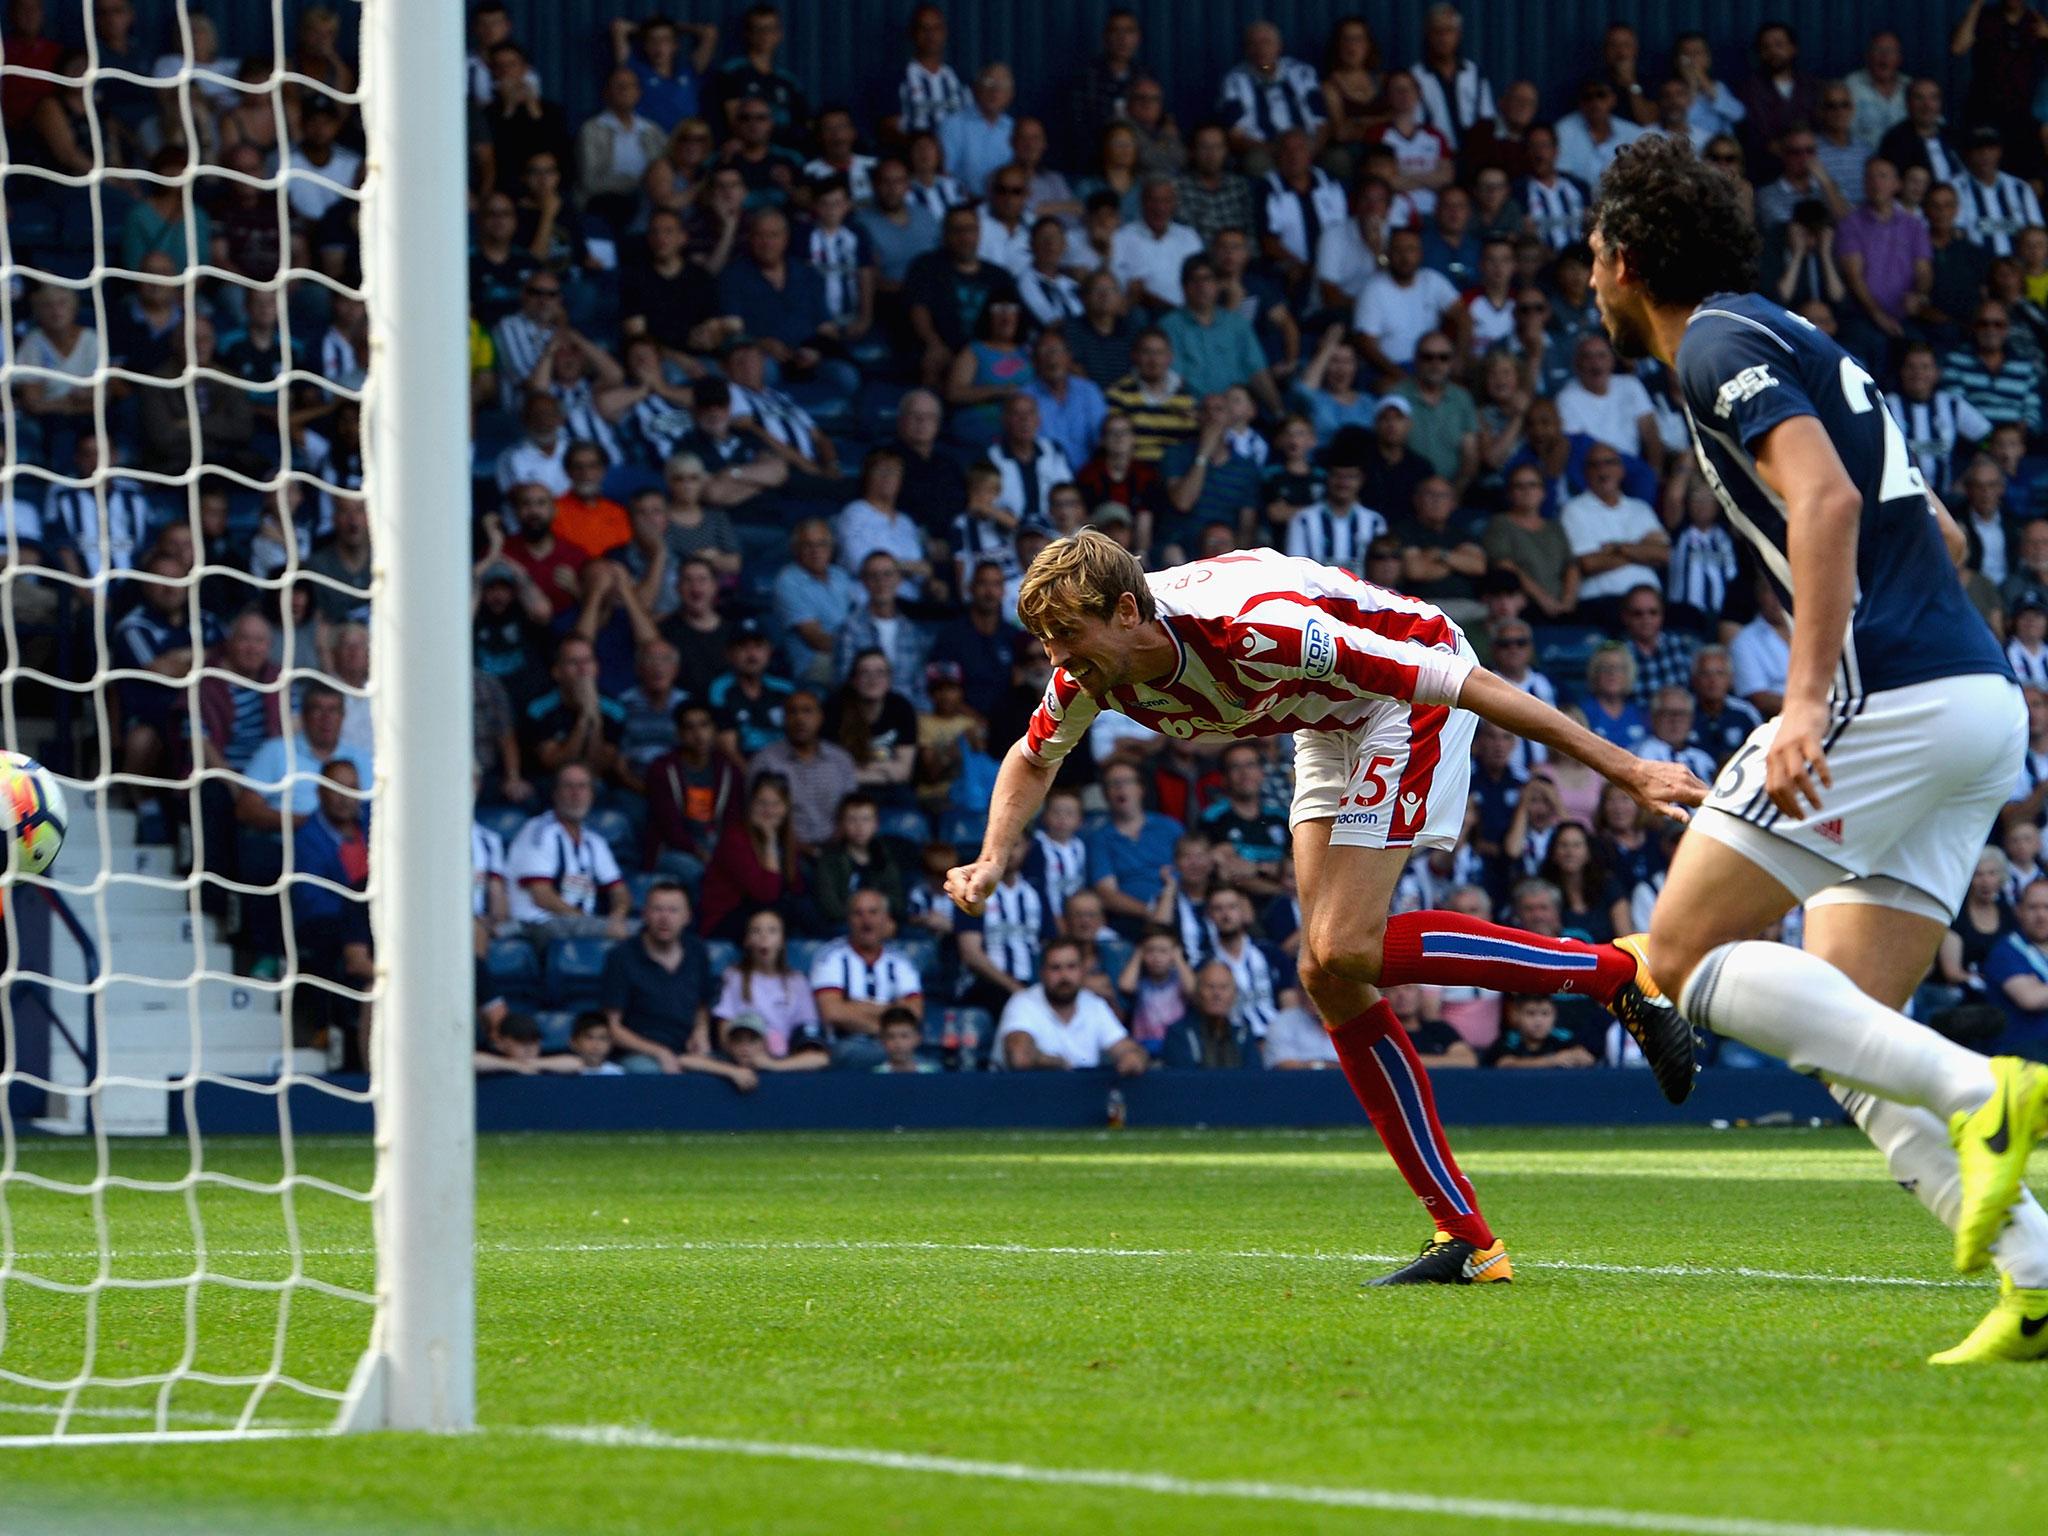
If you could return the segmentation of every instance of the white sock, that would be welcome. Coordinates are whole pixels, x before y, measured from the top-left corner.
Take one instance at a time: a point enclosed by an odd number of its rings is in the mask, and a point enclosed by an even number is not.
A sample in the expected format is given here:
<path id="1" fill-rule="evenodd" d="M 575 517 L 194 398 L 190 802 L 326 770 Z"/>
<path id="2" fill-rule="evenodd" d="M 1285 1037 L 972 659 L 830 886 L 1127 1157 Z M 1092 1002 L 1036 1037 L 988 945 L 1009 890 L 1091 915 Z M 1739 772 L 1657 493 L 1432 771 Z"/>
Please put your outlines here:
<path id="1" fill-rule="evenodd" d="M 1687 980 L 1680 1006 L 1690 1020 L 1781 1058 L 1798 1071 L 1903 1104 L 1930 1109 L 1946 1123 L 1955 1112 L 1980 1106 L 1996 1089 L 1988 1061 L 1863 994 L 1840 970 L 1812 954 L 1774 942 L 1747 941 L 1724 945 L 1706 955 Z"/>
<path id="2" fill-rule="evenodd" d="M 1951 1231 L 1955 1229 L 1961 1194 L 1959 1165 L 1944 1124 L 1927 1110 L 1895 1104 L 1877 1097 L 1837 1086 L 1830 1090 L 1885 1157 L 1892 1177 Z M 1992 1247 L 1996 1266 L 2020 1287 L 2048 1290 L 2048 1214 L 2029 1192 L 2023 1191 L 2010 1220 Z"/>

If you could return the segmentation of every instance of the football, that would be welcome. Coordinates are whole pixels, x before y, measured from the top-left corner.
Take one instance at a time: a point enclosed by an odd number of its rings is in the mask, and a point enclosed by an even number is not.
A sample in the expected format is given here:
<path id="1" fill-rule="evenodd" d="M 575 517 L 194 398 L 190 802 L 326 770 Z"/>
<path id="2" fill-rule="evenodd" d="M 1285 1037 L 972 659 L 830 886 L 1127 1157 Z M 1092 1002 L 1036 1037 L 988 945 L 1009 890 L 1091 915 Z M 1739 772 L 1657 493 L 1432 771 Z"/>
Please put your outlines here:
<path id="1" fill-rule="evenodd" d="M 11 847 L 6 872 L 41 874 L 53 863 L 64 843 L 67 824 L 66 804 L 62 789 L 50 771 L 32 757 L 12 752 L 0 752 L 0 822 L 9 830 Z"/>

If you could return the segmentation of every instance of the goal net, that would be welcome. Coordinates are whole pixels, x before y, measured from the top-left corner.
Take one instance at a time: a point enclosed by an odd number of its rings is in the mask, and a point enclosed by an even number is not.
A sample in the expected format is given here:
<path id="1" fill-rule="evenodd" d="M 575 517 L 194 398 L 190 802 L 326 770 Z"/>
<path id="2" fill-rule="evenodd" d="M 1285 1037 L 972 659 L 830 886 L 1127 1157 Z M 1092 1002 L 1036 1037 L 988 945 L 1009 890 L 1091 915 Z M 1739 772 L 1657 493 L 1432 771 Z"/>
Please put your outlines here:
<path id="1" fill-rule="evenodd" d="M 0 722 L 6 748 L 38 757 L 60 776 L 71 808 L 65 847 L 45 875 L 6 874 L 0 995 L 0 1443 L 273 1435 L 378 1427 L 465 1429 L 472 1415 L 470 967 L 468 929 L 469 703 L 462 7 L 365 0 L 312 8 L 270 0 L 266 24 L 229 34 L 183 0 L 151 7 L 114 3 L 49 9 L 77 35 L 9 36 L 0 66 L 0 521 Z"/>

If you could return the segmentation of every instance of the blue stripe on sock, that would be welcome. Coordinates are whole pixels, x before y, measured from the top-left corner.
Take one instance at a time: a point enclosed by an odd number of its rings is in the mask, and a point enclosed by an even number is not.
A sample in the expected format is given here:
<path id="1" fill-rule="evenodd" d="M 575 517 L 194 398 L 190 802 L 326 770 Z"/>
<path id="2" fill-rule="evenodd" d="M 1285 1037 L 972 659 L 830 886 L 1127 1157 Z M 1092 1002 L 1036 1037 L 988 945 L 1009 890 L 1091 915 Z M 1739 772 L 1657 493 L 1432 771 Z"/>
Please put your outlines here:
<path id="1" fill-rule="evenodd" d="M 1373 1043 L 1372 1049 L 1392 1087 L 1404 1122 L 1432 1177 L 1438 1184 L 1454 1214 L 1468 1217 L 1472 1212 L 1439 1154 L 1409 1061 L 1392 1039 L 1383 1038 Z"/>
<path id="2" fill-rule="evenodd" d="M 1592 952 L 1561 952 L 1488 936 L 1457 933 L 1431 933 L 1423 935 L 1420 952 L 1423 958 L 1496 960 L 1556 970 L 1581 971 L 1598 969 L 1599 956 Z"/>

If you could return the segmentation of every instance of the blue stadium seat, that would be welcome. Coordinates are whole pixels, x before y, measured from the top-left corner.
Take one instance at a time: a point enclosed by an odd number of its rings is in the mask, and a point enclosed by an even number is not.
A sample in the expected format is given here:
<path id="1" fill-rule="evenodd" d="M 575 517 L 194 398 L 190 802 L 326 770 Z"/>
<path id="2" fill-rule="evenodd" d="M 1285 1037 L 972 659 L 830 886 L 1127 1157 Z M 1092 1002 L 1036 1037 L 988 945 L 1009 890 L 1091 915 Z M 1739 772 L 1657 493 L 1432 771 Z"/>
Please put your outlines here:
<path id="1" fill-rule="evenodd" d="M 573 1007 L 594 1004 L 597 999 L 608 943 L 600 939 L 562 939 L 550 944 L 546 961 L 547 999 L 558 1006 Z"/>
<path id="2" fill-rule="evenodd" d="M 879 831 L 882 836 L 904 842 L 919 848 L 931 837 L 930 823 L 925 811 L 912 807 L 896 807 L 882 810 L 879 815 Z"/>
<path id="3" fill-rule="evenodd" d="M 980 847 L 986 828 L 986 814 L 982 811 L 955 810 L 947 812 L 941 820 L 939 835 L 941 841 L 952 843 L 964 853 Z"/>
<path id="4" fill-rule="evenodd" d="M 803 938 L 791 938 L 787 944 L 787 959 L 792 969 L 807 974 L 816 955 L 829 941 Z"/>
<path id="5" fill-rule="evenodd" d="M 1120 938 L 1097 940 L 1098 961 L 1113 984 L 1132 954 L 1132 945 Z"/>
<path id="6" fill-rule="evenodd" d="M 622 865 L 637 861 L 635 851 L 637 842 L 631 820 L 624 812 L 611 808 L 599 808 L 591 811 L 586 820 L 586 826 L 604 839 Z"/>
<path id="7" fill-rule="evenodd" d="M 478 807 L 475 818 L 484 828 L 497 834 L 508 847 L 529 818 L 528 813 L 515 807 L 505 806 Z"/>
<path id="8" fill-rule="evenodd" d="M 655 873 L 632 873 L 627 875 L 626 881 L 632 900 L 632 910 L 637 914 L 643 910 L 648 892 L 654 883 L 663 877 Z"/>
<path id="9" fill-rule="evenodd" d="M 715 988 L 725 971 L 737 963 L 740 955 L 740 947 L 731 941 L 720 939 L 706 940 L 707 968 Z"/>
<path id="10" fill-rule="evenodd" d="M 559 1053 L 567 1050 L 577 1013 L 573 1010 L 554 1009 L 541 1011 L 533 1016 L 541 1031 L 541 1048 L 544 1053 Z"/>
<path id="11" fill-rule="evenodd" d="M 603 485 L 603 495 L 624 505 L 643 490 L 663 490 L 662 478 L 658 470 L 641 466 L 628 464 L 615 466 L 607 472 Z"/>
<path id="12" fill-rule="evenodd" d="M 929 995 L 937 985 L 941 963 L 939 945 L 935 936 L 921 930 L 901 933 L 894 942 L 914 965 L 925 982 L 925 991 Z"/>
<path id="13" fill-rule="evenodd" d="M 540 963 L 531 945 L 519 940 L 498 940 L 490 945 L 485 956 L 485 970 L 491 985 L 513 1006 L 533 1003 L 542 993 L 542 975 Z"/>

